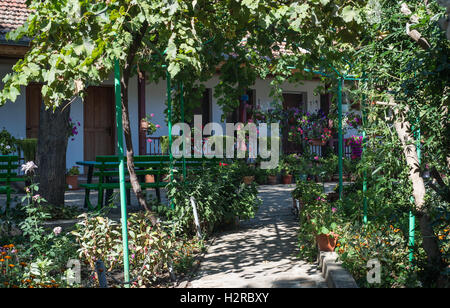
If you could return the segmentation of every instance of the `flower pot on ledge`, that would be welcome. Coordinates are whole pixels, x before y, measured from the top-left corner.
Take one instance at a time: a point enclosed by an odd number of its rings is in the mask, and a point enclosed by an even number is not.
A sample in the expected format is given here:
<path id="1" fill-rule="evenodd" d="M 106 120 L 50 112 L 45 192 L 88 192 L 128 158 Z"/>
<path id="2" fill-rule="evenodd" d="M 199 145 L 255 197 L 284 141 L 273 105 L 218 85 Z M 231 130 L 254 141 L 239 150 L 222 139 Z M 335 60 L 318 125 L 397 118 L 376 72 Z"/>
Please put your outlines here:
<path id="1" fill-rule="evenodd" d="M 282 175 L 282 183 L 286 185 L 287 184 L 291 184 L 292 182 L 293 175 L 289 175 L 291 174 L 287 175 Z"/>
<path id="2" fill-rule="evenodd" d="M 267 178 L 267 183 L 270 185 L 276 185 L 277 183 L 277 176 L 275 175 L 268 175 Z"/>
<path id="3" fill-rule="evenodd" d="M 66 183 L 68 186 L 69 190 L 75 190 L 79 189 L 78 182 L 78 175 L 66 175 Z"/>
<path id="4" fill-rule="evenodd" d="M 333 233 L 329 233 L 331 234 L 322 234 L 316 235 L 316 240 L 318 247 L 320 251 L 330 252 L 334 251 L 335 248 L 337 243 L 338 235 Z"/>

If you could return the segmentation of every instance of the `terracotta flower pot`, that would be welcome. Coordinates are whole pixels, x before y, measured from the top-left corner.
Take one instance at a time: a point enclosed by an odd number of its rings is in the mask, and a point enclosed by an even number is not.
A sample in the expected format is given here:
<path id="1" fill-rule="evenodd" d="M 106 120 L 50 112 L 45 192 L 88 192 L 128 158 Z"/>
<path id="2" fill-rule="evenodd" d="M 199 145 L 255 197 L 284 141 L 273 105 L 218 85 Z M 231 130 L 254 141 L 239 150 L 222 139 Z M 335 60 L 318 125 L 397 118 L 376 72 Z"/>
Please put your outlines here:
<path id="1" fill-rule="evenodd" d="M 78 183 L 78 175 L 66 175 L 66 183 L 68 186 L 70 191 L 71 190 L 77 190 L 79 188 Z"/>
<path id="2" fill-rule="evenodd" d="M 316 241 L 320 251 L 324 251 L 329 252 L 334 250 L 336 246 L 338 238 L 337 234 L 331 233 L 333 234 L 322 234 L 316 235 Z"/>
<path id="3" fill-rule="evenodd" d="M 244 183 L 248 185 L 252 183 L 254 180 L 254 176 L 244 176 L 243 179 Z"/>
<path id="4" fill-rule="evenodd" d="M 276 185 L 277 183 L 277 176 L 275 175 L 268 175 L 267 177 L 267 181 L 269 185 Z"/>
<path id="5" fill-rule="evenodd" d="M 291 175 L 283 175 L 282 178 L 282 183 L 285 184 L 291 184 L 292 182 L 292 180 L 293 176 Z"/>
<path id="6" fill-rule="evenodd" d="M 145 177 L 145 183 L 155 183 L 155 176 L 151 174 L 146 174 Z"/>

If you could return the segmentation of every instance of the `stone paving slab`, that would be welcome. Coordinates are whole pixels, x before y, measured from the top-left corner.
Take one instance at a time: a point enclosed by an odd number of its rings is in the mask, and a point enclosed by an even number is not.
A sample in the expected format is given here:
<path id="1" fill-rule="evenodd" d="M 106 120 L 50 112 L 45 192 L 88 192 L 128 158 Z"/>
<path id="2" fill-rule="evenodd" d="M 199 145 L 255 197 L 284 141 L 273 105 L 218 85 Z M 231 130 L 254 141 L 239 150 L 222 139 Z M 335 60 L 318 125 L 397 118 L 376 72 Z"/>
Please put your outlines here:
<path id="1" fill-rule="evenodd" d="M 226 232 L 217 236 L 209 247 L 197 273 L 191 280 L 187 287 L 198 288 L 306 288 L 327 287 L 319 269 L 315 265 L 304 262 L 296 258 L 297 246 L 297 236 L 298 224 L 291 212 L 292 200 L 290 192 L 294 189 L 294 185 L 280 185 L 270 186 L 262 185 L 258 189 L 263 202 L 255 218 L 241 223 L 236 230 Z"/>

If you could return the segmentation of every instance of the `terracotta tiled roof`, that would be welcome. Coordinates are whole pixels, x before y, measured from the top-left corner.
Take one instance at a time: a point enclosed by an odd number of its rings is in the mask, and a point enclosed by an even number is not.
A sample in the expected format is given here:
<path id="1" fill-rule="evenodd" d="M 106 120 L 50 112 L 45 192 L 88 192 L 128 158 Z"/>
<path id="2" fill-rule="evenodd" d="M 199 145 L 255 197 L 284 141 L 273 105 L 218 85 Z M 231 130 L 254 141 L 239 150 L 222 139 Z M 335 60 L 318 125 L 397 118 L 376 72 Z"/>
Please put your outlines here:
<path id="1" fill-rule="evenodd" d="M 27 19 L 29 12 L 26 6 L 26 0 L 0 0 L 0 34 L 4 34 L 10 31 L 15 29 L 24 24 Z"/>

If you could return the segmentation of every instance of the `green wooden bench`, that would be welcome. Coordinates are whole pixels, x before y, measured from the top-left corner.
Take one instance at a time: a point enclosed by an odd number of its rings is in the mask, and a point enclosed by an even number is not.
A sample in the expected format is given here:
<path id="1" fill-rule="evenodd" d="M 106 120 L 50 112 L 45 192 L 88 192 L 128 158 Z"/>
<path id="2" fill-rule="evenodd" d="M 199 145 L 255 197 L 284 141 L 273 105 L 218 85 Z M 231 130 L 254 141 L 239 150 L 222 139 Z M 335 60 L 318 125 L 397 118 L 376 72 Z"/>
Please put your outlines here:
<path id="1" fill-rule="evenodd" d="M 19 160 L 18 156 L 10 155 L 0 155 L 0 194 L 6 194 L 6 211 L 9 209 L 11 201 L 11 193 L 16 191 L 10 186 L 14 182 L 22 182 L 26 180 L 17 173 L 19 165 Z"/>
<path id="2" fill-rule="evenodd" d="M 89 209 L 94 209 L 90 201 L 90 190 L 94 190 L 98 191 L 98 199 L 96 209 L 100 209 L 104 203 L 107 203 L 114 189 L 118 189 L 120 185 L 118 181 L 119 171 L 119 156 L 97 156 L 96 161 L 93 165 L 94 170 L 92 174 L 88 179 L 88 183 L 79 184 L 85 189 L 85 203 Z M 166 155 L 159 156 L 151 155 L 134 156 L 135 171 L 142 189 L 155 188 L 158 200 L 161 201 L 159 189 L 165 187 L 168 183 L 163 177 L 170 174 L 170 157 Z M 185 158 L 186 166 L 189 171 L 200 171 L 204 168 L 219 164 L 219 159 L 193 158 Z M 178 174 L 182 174 L 183 158 L 173 161 L 173 169 L 177 170 Z M 129 190 L 132 188 L 128 178 L 125 187 L 128 191 L 127 196 L 127 205 L 130 201 L 130 197 Z M 146 183 L 144 179 L 146 175 L 154 175 L 154 183 Z M 99 178 L 94 184 L 92 181 L 92 176 Z M 128 177 L 129 175 L 127 168 L 125 166 L 125 175 Z"/>

